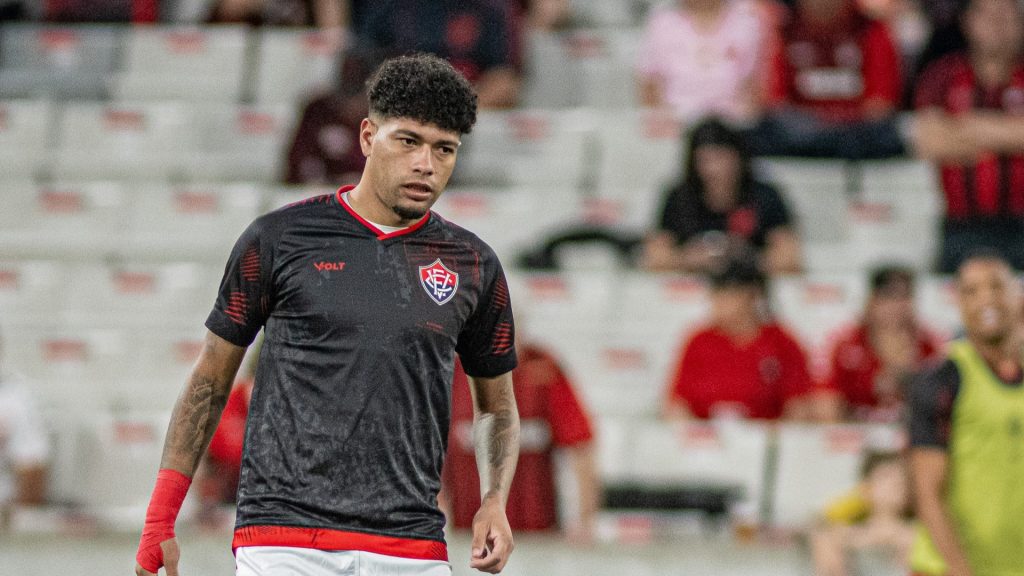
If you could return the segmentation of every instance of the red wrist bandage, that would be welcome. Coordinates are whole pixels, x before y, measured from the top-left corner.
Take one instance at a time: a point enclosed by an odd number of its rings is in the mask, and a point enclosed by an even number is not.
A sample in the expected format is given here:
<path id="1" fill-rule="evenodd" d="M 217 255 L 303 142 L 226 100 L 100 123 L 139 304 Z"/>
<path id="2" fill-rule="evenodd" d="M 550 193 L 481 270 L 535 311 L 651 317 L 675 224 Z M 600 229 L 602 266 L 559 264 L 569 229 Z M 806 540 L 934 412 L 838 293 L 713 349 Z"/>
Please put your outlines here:
<path id="1" fill-rule="evenodd" d="M 144 528 L 137 553 L 136 560 L 142 568 L 155 574 L 164 564 L 163 552 L 160 543 L 174 537 L 174 524 L 191 483 L 191 479 L 177 471 L 169 469 L 160 469 L 147 511 Z"/>

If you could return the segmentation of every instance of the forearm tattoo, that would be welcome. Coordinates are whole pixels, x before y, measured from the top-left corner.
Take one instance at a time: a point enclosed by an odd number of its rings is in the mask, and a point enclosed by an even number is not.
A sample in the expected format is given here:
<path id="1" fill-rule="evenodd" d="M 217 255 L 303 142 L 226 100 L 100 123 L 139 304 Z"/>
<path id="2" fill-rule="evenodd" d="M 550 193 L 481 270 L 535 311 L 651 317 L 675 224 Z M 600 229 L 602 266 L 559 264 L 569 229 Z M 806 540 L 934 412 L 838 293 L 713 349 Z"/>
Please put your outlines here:
<path id="1" fill-rule="evenodd" d="M 506 495 L 511 485 L 518 459 L 520 426 L 518 414 L 511 390 L 502 389 L 490 410 L 483 412 L 476 418 L 474 430 L 474 442 L 482 497 L 494 493 Z"/>
<path id="2" fill-rule="evenodd" d="M 204 450 L 212 437 L 228 397 L 228 388 L 214 378 L 194 374 L 175 405 L 168 430 L 160 467 L 175 469 L 189 474 L 194 473 Z"/>

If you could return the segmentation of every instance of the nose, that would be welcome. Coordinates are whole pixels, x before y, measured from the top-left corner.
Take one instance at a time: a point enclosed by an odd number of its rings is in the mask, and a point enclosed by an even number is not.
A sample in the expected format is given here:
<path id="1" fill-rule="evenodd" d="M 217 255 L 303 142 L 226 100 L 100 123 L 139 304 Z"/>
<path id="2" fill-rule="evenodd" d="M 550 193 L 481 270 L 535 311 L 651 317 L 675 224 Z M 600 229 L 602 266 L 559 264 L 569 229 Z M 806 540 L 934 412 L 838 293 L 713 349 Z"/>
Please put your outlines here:
<path id="1" fill-rule="evenodd" d="M 430 176 L 434 174 L 434 168 L 433 164 L 434 160 L 431 148 L 427 145 L 422 145 L 414 152 L 412 168 L 415 173 L 425 176 Z"/>

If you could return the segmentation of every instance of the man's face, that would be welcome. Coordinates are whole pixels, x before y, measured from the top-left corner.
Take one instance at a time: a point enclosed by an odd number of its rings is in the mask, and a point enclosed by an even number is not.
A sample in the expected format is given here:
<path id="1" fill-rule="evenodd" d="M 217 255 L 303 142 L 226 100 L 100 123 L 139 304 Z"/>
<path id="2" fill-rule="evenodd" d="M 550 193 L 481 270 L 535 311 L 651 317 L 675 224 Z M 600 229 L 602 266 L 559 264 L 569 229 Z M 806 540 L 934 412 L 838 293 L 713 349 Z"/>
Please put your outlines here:
<path id="1" fill-rule="evenodd" d="M 1015 328 L 1019 320 L 1021 307 L 1020 289 L 1008 266 L 997 260 L 974 260 L 964 265 L 958 275 L 958 295 L 962 318 L 967 333 L 973 338 L 990 345 L 997 345 L 1004 341 Z"/>
<path id="2" fill-rule="evenodd" d="M 455 165 L 460 136 L 457 132 L 442 129 L 434 124 L 427 124 L 408 118 L 371 118 L 362 120 L 360 136 L 360 145 L 367 160 L 364 177 L 368 177 L 378 201 L 407 223 L 420 219 L 427 213 L 446 187 Z"/>
<path id="3" fill-rule="evenodd" d="M 721 327 L 725 327 L 735 324 L 741 324 L 746 325 L 750 319 L 758 316 L 758 307 L 760 296 L 760 289 L 750 286 L 725 286 L 711 291 L 711 303 L 712 317 L 715 324 Z"/>
<path id="4" fill-rule="evenodd" d="M 1011 57 L 1018 55 L 1021 50 L 1024 23 L 1021 8 L 1016 4 L 1017 0 L 973 0 L 964 16 L 964 31 L 972 50 L 983 55 L 1004 55 Z"/>
<path id="5" fill-rule="evenodd" d="M 869 300 L 868 311 L 868 322 L 874 326 L 898 328 L 905 328 L 914 324 L 915 318 L 915 307 L 913 289 L 909 284 L 901 283 L 895 286 L 884 287 L 878 290 Z"/>

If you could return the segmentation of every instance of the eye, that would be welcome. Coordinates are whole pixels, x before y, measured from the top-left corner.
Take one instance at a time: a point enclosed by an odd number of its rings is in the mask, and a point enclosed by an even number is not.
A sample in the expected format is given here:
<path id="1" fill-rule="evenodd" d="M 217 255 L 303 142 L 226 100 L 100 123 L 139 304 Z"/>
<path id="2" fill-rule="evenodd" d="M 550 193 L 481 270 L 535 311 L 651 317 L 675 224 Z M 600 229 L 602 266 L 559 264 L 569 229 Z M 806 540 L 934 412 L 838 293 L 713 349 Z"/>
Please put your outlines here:
<path id="1" fill-rule="evenodd" d="M 405 146 L 414 146 L 416 143 L 414 139 L 407 137 L 401 137 L 400 140 Z"/>
<path id="2" fill-rule="evenodd" d="M 447 155 L 451 155 L 455 153 L 455 148 L 450 146 L 442 146 L 440 149 L 441 154 L 447 156 Z"/>

